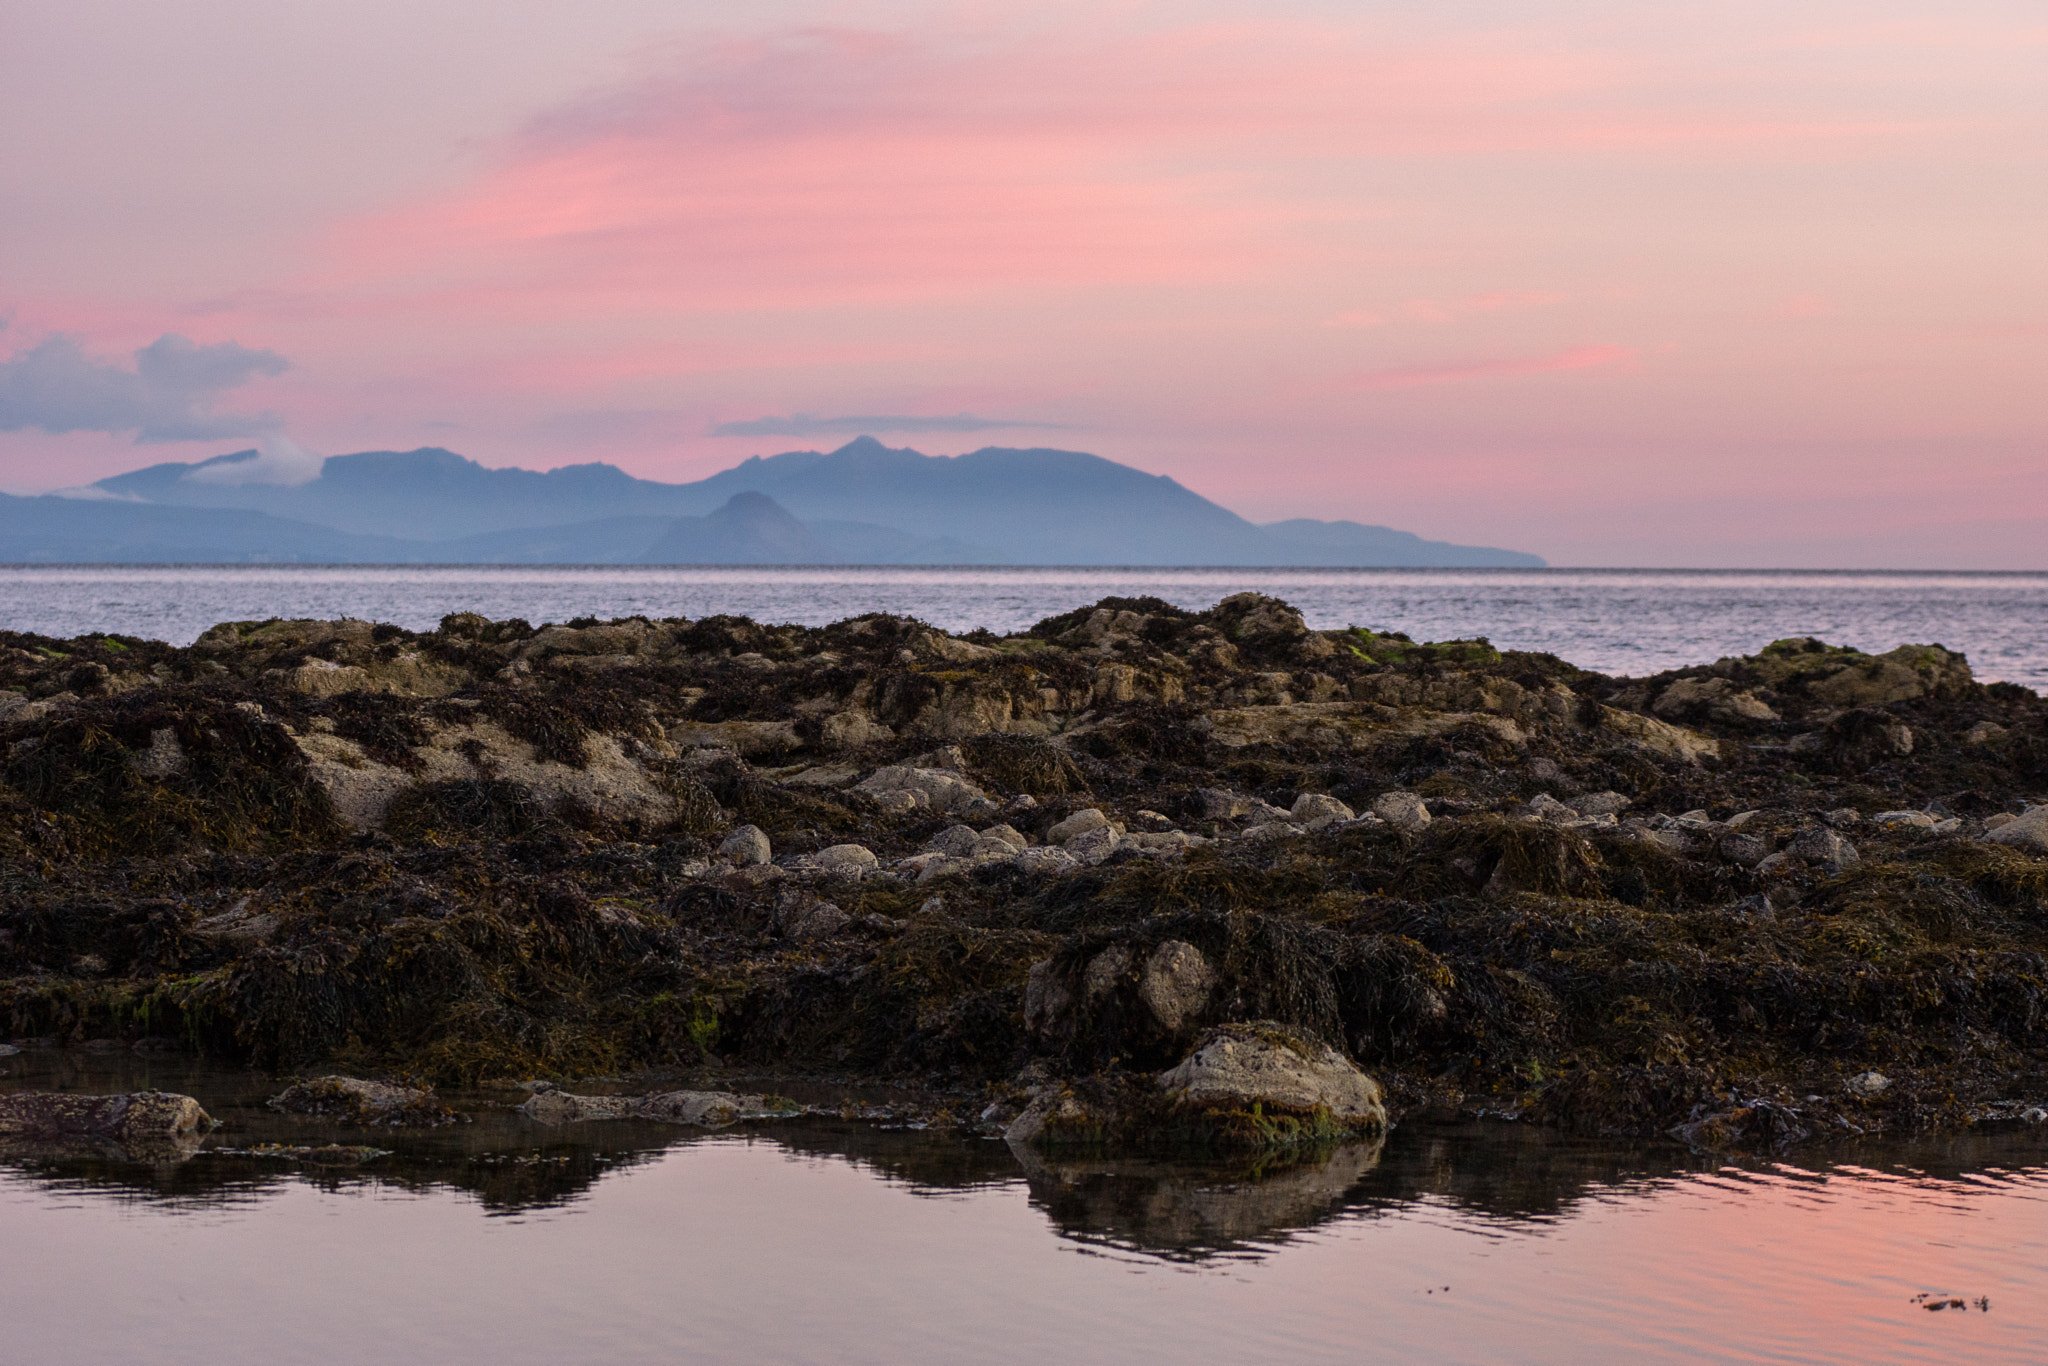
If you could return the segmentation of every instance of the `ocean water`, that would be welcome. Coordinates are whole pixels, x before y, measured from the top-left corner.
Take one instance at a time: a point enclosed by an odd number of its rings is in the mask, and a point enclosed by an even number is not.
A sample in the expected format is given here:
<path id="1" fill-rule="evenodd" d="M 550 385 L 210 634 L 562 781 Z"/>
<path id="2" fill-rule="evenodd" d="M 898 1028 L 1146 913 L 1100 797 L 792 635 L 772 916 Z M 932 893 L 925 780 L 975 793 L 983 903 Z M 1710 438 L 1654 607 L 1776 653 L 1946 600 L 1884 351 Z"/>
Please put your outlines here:
<path id="1" fill-rule="evenodd" d="M 1 1084 L 107 1090 L 150 1084 L 193 1093 L 228 1124 L 185 1161 L 128 1162 L 109 1154 L 0 1153 L 0 1358 L 13 1366 L 274 1366 L 370 1363 L 1043 1363 L 1388 1362 L 1521 1363 L 2037 1363 L 2048 1340 L 2048 1165 L 2038 1130 L 1855 1149 L 1814 1160 L 1742 1160 L 1622 1147 L 1504 1123 L 1399 1126 L 1383 1146 L 1354 1146 L 1282 1171 L 1021 1159 L 999 1140 L 804 1120 L 715 1135 L 619 1122 L 544 1129 L 509 1111 L 519 1093 L 450 1095 L 476 1123 L 430 1132 L 338 1130 L 267 1113 L 260 1099 L 283 1083 L 163 1060 L 101 1078 L 48 1051 L 23 1055 Z M 334 1140 L 393 1149 L 361 1166 L 321 1166 L 261 1152 L 260 1143 L 311 1146 Z"/>
<path id="2" fill-rule="evenodd" d="M 456 566 L 0 566 L 0 628 L 64 637 L 99 630 L 187 643 L 219 620 L 356 616 L 425 630 L 454 610 L 540 622 L 631 615 L 700 617 L 721 612 L 816 626 L 873 610 L 910 615 L 955 632 L 983 626 L 1003 634 L 1106 596 L 1152 596 L 1197 609 L 1241 590 L 1267 592 L 1293 602 L 1318 629 L 1359 625 L 1430 640 L 1484 636 L 1503 648 L 1547 651 L 1604 673 L 1639 675 L 1753 651 L 1775 639 L 1802 634 L 1877 652 L 1902 643 L 1938 643 L 1966 652 L 1978 677 L 2048 690 L 2048 574 L 1762 571 L 1182 569 Z"/>

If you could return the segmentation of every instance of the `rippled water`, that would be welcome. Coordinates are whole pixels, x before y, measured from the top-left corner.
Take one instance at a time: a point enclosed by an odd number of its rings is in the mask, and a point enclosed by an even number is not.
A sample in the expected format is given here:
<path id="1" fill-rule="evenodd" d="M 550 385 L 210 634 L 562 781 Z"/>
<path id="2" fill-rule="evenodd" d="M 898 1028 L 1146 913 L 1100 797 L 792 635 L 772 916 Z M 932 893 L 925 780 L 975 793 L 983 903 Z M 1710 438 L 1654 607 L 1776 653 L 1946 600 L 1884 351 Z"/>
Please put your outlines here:
<path id="1" fill-rule="evenodd" d="M 1206 607 L 1229 593 L 1256 589 L 1289 599 L 1319 628 L 1363 625 L 1432 640 L 1484 635 L 1505 648 L 1550 651 L 1586 668 L 1637 675 L 1754 651 L 1775 638 L 1805 634 L 1878 652 L 1901 643 L 1939 643 L 1967 652 L 1979 677 L 2048 689 L 2048 574 L 1687 571 L 1198 569 L 213 566 L 0 566 L 0 627 L 65 637 L 100 630 L 188 643 L 215 622 L 273 617 L 362 617 L 424 630 L 453 610 L 541 621 L 633 615 L 698 617 L 722 612 L 817 626 L 872 610 L 915 616 L 952 631 L 986 627 L 1003 634 L 1106 596 L 1156 596 L 1187 607 Z"/>
<path id="2" fill-rule="evenodd" d="M 174 1064 L 96 1078 L 27 1054 L 6 1084 L 161 1085 L 190 1090 L 231 1121 L 213 1149 L 271 1141 L 380 1143 L 397 1151 L 357 1169 L 321 1169 L 212 1150 L 178 1163 L 132 1164 L 105 1156 L 0 1156 L 0 1358 L 12 1363 L 665 1362 L 1358 1362 L 2037 1362 L 2048 1336 L 2048 1151 L 2037 1132 L 1862 1149 L 1807 1164 L 1738 1162 L 1578 1142 L 1515 1126 L 1405 1124 L 1382 1149 L 1340 1149 L 1323 1162 L 1267 1173 L 1129 1162 L 1022 1165 L 1001 1142 L 808 1121 L 713 1137 L 625 1124 L 539 1130 L 503 1108 L 514 1096 L 461 1096 L 477 1123 L 408 1137 L 298 1127 L 255 1106 L 273 1083 Z"/>

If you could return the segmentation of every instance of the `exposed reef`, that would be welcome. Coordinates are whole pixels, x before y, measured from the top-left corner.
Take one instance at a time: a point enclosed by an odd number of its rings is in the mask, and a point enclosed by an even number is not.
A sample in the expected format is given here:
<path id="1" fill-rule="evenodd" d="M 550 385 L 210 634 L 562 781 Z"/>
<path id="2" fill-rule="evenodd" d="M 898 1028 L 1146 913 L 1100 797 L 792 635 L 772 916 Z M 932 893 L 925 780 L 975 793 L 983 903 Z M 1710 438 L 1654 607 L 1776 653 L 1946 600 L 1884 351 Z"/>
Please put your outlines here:
<path id="1" fill-rule="evenodd" d="M 1108 599 L 1005 638 L 872 615 L 813 630 L 728 617 L 530 625 L 456 614 L 430 634 L 356 621 L 223 623 L 186 649 L 128 637 L 0 636 L 0 1037 L 192 1048 L 286 1071 L 326 1068 L 454 1082 L 643 1071 L 907 1080 L 957 1098 L 960 1115 L 1046 1144 L 1066 1130 L 1126 1145 L 1214 1149 L 1350 1141 L 1422 1105 L 1717 1148 L 1769 1148 L 1885 1130 L 1946 1128 L 2039 1115 L 2048 1072 L 2048 702 L 2023 687 L 1975 682 L 1963 656 L 1929 644 L 1871 656 L 1805 639 L 1647 679 L 1607 678 L 1551 657 L 1357 630 L 1312 632 L 1287 604 L 1247 593 L 1196 613 L 1150 599 Z M 1273 1091 L 1199 1089 L 1239 1039 L 1285 1048 L 1333 1090 Z"/>

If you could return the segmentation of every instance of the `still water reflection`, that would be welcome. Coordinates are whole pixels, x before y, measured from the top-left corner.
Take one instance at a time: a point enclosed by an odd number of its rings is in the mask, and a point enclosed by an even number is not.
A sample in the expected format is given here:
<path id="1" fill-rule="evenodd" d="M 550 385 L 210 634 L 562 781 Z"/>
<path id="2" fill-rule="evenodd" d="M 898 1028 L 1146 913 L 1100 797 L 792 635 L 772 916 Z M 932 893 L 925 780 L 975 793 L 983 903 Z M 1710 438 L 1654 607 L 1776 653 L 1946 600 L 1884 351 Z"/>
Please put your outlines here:
<path id="1" fill-rule="evenodd" d="M 623 1124 L 537 1131 L 503 1108 L 514 1096 L 467 1096 L 476 1124 L 399 1138 L 311 1128 L 256 1106 L 273 1085 L 177 1064 L 95 1078 L 24 1055 L 0 1085 L 159 1084 L 197 1093 L 231 1124 L 188 1160 L 147 1163 L 98 1154 L 0 1156 L 0 1359 L 16 1362 L 1110 1361 L 2037 1361 L 2048 1331 L 2048 1171 L 2039 1134 L 1993 1135 L 1835 1154 L 1815 1164 L 1731 1164 L 1671 1150 L 1625 1149 L 1509 1126 L 1409 1123 L 1381 1147 L 1349 1147 L 1293 1168 L 1201 1167 L 1145 1162 L 1019 1162 L 1002 1143 L 813 1120 L 712 1137 Z M 329 1141 L 376 1142 L 394 1151 L 361 1167 L 326 1167 L 223 1150 Z M 1965 1306 L 1930 1312 L 1918 1298 L 1938 1293 Z"/>

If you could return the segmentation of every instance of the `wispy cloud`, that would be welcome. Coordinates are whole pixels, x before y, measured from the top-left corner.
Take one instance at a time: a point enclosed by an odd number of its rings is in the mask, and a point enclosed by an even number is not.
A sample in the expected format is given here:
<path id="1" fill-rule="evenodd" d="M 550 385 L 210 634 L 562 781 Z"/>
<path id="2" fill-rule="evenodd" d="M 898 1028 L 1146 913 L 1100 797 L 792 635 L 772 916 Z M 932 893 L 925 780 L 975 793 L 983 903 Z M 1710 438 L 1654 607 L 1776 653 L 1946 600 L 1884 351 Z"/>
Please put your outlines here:
<path id="1" fill-rule="evenodd" d="M 1359 390 L 1396 390 L 1477 379 L 1587 369 L 1628 362 L 1637 354 L 1633 348 L 1614 345 L 1586 345 L 1530 357 L 1472 360 L 1372 371 L 1354 377 L 1346 387 Z"/>
<path id="2" fill-rule="evenodd" d="M 836 434 L 931 432 L 975 432 L 1004 429 L 1058 429 L 1062 424 L 1024 420 L 981 417 L 966 413 L 944 416 L 903 415 L 873 415 L 830 417 L 799 413 L 783 416 L 772 416 L 714 424 L 708 434 L 721 437 L 768 436 L 801 437 Z"/>
<path id="3" fill-rule="evenodd" d="M 244 347 L 234 342 L 201 345 L 182 335 L 168 333 L 135 352 L 133 369 L 92 360 L 74 337 L 56 334 L 0 363 L 0 431 L 136 433 L 140 443 L 241 438 L 273 431 L 281 422 L 274 414 L 239 414 L 214 411 L 217 398 L 259 376 L 276 376 L 289 368 L 286 359 L 275 352 Z"/>

